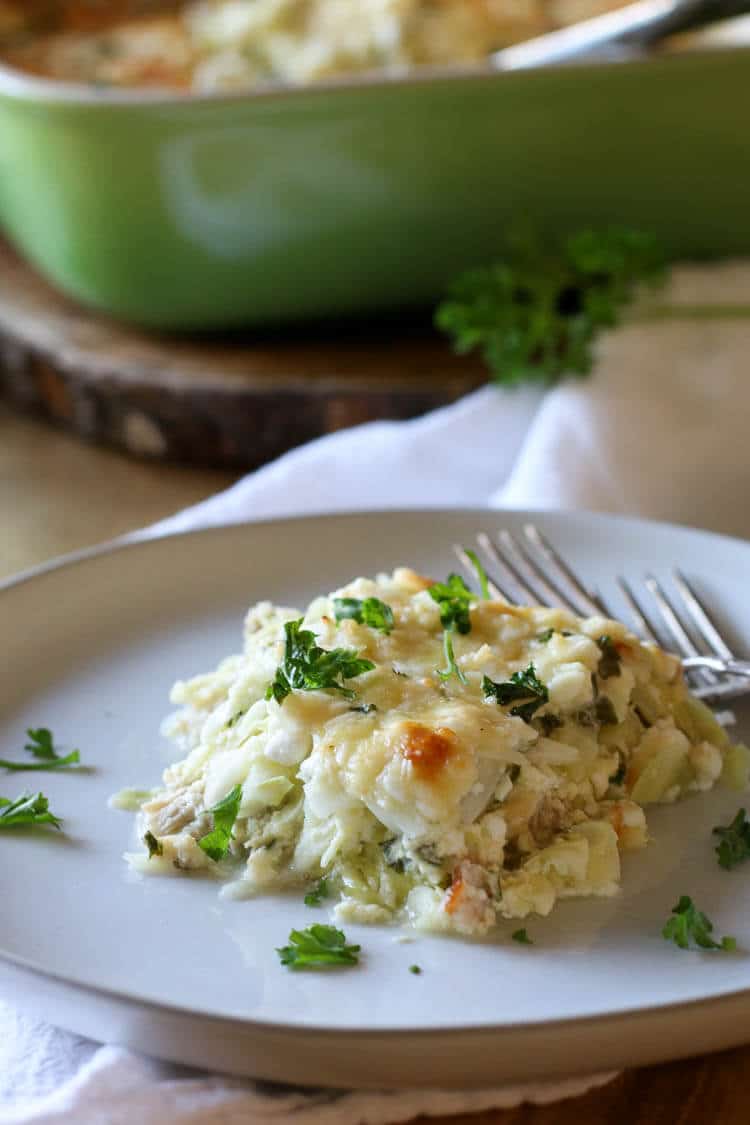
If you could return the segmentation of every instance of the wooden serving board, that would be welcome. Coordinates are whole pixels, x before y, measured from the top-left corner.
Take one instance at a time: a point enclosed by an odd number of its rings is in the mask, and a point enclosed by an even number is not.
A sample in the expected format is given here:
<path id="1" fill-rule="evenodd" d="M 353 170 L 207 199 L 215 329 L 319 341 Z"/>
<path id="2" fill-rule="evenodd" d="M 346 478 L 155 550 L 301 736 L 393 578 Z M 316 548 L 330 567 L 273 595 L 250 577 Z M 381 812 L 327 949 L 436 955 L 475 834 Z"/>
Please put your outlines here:
<path id="1" fill-rule="evenodd" d="M 89 440 L 110 445 L 137 456 L 228 468 L 252 468 L 307 440 L 351 425 L 377 419 L 406 419 L 453 401 L 487 379 L 478 360 L 454 356 L 447 341 L 434 332 L 425 313 L 366 322 L 337 322 L 261 333 L 187 336 L 148 333 L 116 322 L 76 304 L 53 289 L 8 247 L 0 243 L 0 393 L 19 408 L 44 415 Z"/>

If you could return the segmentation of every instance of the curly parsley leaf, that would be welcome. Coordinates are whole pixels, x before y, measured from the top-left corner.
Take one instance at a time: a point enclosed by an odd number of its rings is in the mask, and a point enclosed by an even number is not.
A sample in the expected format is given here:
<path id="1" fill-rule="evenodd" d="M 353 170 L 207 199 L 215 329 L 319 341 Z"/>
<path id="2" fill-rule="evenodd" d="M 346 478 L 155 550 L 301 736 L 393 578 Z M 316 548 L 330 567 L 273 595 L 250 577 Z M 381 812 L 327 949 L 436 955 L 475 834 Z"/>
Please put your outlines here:
<path id="1" fill-rule="evenodd" d="M 54 745 L 54 739 L 51 731 L 46 728 L 29 728 L 26 733 L 29 740 L 23 748 L 38 760 L 34 762 L 16 762 L 8 760 L 0 759 L 0 767 L 10 771 L 47 771 L 63 769 L 80 763 L 80 755 L 78 750 L 74 750 L 65 756 L 59 755 Z"/>
<path id="2" fill-rule="evenodd" d="M 232 830 L 238 814 L 242 796 L 242 788 L 239 784 L 234 786 L 226 796 L 208 811 L 213 817 L 213 829 L 198 841 L 199 847 L 216 863 L 227 855 L 232 835 Z"/>
<path id="3" fill-rule="evenodd" d="M 511 936 L 512 940 L 520 944 L 530 945 L 534 944 L 533 940 L 528 936 L 527 930 L 524 928 L 514 931 Z"/>
<path id="4" fill-rule="evenodd" d="M 485 675 L 482 684 L 485 699 L 494 699 L 501 707 L 511 703 L 517 704 L 510 709 L 510 714 L 529 722 L 539 707 L 548 702 L 549 697 L 547 687 L 537 678 L 534 665 L 530 664 L 524 671 L 513 673 L 508 681 L 497 683 Z"/>
<path id="5" fill-rule="evenodd" d="M 304 895 L 304 904 L 310 907 L 319 907 L 322 903 L 322 901 L 330 896 L 330 890 L 328 882 L 325 878 L 321 878 L 313 888 Z"/>
<path id="6" fill-rule="evenodd" d="M 706 915 L 697 909 L 689 896 L 682 895 L 672 911 L 672 915 L 662 929 L 662 935 L 667 941 L 673 941 L 679 948 L 689 949 L 694 946 L 704 950 L 718 950 L 732 953 L 738 947 L 734 937 L 723 937 L 719 943 L 712 937 L 713 925 Z"/>
<path id="7" fill-rule="evenodd" d="M 616 324 L 639 282 L 657 280 L 663 272 L 664 257 L 655 239 L 639 231 L 614 227 L 602 230 L 583 230 L 556 244 L 534 237 L 513 238 L 504 262 L 466 272 L 457 279 L 435 312 L 435 325 L 452 339 L 454 350 L 461 355 L 478 349 L 495 382 L 514 386 L 526 380 L 551 385 L 567 374 L 587 375 L 593 366 L 593 344 L 600 331 Z"/>
<path id="8" fill-rule="evenodd" d="M 445 583 L 434 583 L 428 590 L 429 596 L 439 605 L 441 625 L 445 628 L 452 628 L 462 634 L 468 634 L 471 630 L 471 624 L 469 610 L 471 601 L 475 599 L 474 594 L 459 575 L 451 573 Z"/>
<path id="9" fill-rule="evenodd" d="M 603 679 L 613 678 L 620 675 L 621 667 L 621 658 L 614 641 L 606 634 L 599 637 L 596 642 L 602 654 L 599 661 L 597 672 L 599 678 Z"/>
<path id="10" fill-rule="evenodd" d="M 48 800 L 42 793 L 24 794 L 14 800 L 0 797 L 0 829 L 7 829 L 22 826 L 50 824 L 59 829 L 62 823 L 60 819 L 50 812 Z"/>
<path id="11" fill-rule="evenodd" d="M 290 944 L 277 950 L 281 963 L 293 970 L 313 968 L 325 968 L 356 965 L 359 959 L 360 945 L 347 945 L 344 933 L 332 926 L 316 924 L 304 930 L 292 930 L 289 936 Z"/>
<path id="12" fill-rule="evenodd" d="M 489 586 L 489 580 L 485 569 L 476 552 L 471 549 L 465 549 L 465 553 L 477 573 L 477 577 L 480 584 L 481 595 L 483 600 L 491 600 L 491 596 Z"/>
<path id="13" fill-rule="evenodd" d="M 350 598 L 337 598 L 333 600 L 335 618 L 337 623 L 345 619 L 352 619 L 358 623 L 375 629 L 387 635 L 391 632 L 394 626 L 394 615 L 391 607 L 376 597 L 369 597 L 364 599 Z"/>
<path id="14" fill-rule="evenodd" d="M 716 826 L 712 832 L 720 838 L 720 842 L 715 850 L 718 857 L 719 865 L 728 870 L 750 858 L 750 821 L 747 817 L 746 810 L 742 807 L 728 826 Z"/>
<path id="15" fill-rule="evenodd" d="M 360 658 L 354 650 L 341 649 L 325 650 L 318 646 L 314 632 L 302 629 L 303 618 L 285 623 L 285 651 L 284 658 L 266 692 L 266 699 L 274 699 L 280 704 L 294 690 L 309 691 L 332 688 L 351 700 L 355 693 L 345 687 L 343 681 L 358 676 L 376 667 L 372 661 Z"/>
<path id="16" fill-rule="evenodd" d="M 466 676 L 456 662 L 453 645 L 453 634 L 451 628 L 445 628 L 443 634 L 443 642 L 444 654 L 446 665 L 445 669 L 437 669 L 437 673 L 442 680 L 447 680 L 454 674 L 461 684 L 467 684 Z"/>

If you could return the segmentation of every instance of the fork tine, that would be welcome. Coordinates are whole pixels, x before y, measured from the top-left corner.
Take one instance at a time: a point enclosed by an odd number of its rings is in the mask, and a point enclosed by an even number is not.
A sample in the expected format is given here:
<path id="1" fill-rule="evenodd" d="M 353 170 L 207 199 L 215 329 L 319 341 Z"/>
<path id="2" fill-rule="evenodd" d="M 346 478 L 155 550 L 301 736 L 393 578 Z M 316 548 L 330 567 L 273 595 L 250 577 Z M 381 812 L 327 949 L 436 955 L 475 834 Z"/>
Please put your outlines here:
<path id="1" fill-rule="evenodd" d="M 465 549 L 459 544 L 453 544 L 453 551 L 468 577 L 475 580 L 477 578 L 476 569 Z M 509 601 L 508 597 L 492 579 L 488 576 L 488 589 L 493 598 L 497 600 L 502 600 Z"/>
<path id="2" fill-rule="evenodd" d="M 659 639 L 653 625 L 644 613 L 636 600 L 629 584 L 623 576 L 617 576 L 617 583 L 636 626 L 636 631 L 649 641 L 659 645 Z"/>
<path id="3" fill-rule="evenodd" d="M 563 576 L 567 585 L 576 595 L 575 599 L 578 604 L 578 612 L 582 612 L 586 615 L 598 615 L 606 611 L 598 599 L 588 591 L 572 569 L 561 557 L 542 533 L 534 524 L 527 524 L 524 528 L 525 537 L 532 544 L 554 572 Z"/>
<path id="4" fill-rule="evenodd" d="M 684 576 L 679 569 L 674 569 L 672 576 L 676 587 L 682 599 L 686 611 L 706 646 L 724 659 L 732 659 L 734 655 L 708 616 L 703 606 Z"/>
<path id="5" fill-rule="evenodd" d="M 654 599 L 665 627 L 673 640 L 682 656 L 698 656 L 700 653 L 678 617 L 676 612 L 668 597 L 652 573 L 645 576 L 645 584 Z M 716 683 L 716 675 L 707 669 L 697 669 L 706 683 Z"/>
<path id="6" fill-rule="evenodd" d="M 506 554 L 510 553 L 518 568 L 523 568 L 523 572 L 529 583 L 533 584 L 537 597 L 542 597 L 542 603 L 551 606 L 561 605 L 574 612 L 578 612 L 577 607 L 568 591 L 563 587 L 557 584 L 539 564 L 527 548 L 507 529 L 503 529 L 497 534 Z"/>
<path id="7" fill-rule="evenodd" d="M 538 600 L 537 594 L 524 580 L 513 566 L 500 552 L 495 544 L 486 533 L 480 532 L 477 536 L 477 540 L 481 548 L 487 557 L 492 560 L 494 565 L 500 567 L 503 574 L 510 578 L 511 582 L 521 594 L 521 600 L 527 599 L 527 604 L 535 604 Z"/>

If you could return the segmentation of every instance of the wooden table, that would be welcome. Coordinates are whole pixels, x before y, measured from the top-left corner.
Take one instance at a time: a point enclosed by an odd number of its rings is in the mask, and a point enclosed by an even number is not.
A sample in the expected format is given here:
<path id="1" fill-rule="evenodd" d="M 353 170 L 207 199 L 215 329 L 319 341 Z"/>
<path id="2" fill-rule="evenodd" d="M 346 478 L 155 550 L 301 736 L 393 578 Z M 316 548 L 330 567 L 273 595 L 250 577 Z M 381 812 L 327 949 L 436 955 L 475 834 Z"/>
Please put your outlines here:
<path id="1" fill-rule="evenodd" d="M 16 416 L 0 405 L 0 508 L 4 530 L 0 538 L 0 578 L 51 557 L 105 539 L 156 520 L 231 483 L 233 477 L 227 473 L 170 467 L 163 464 L 130 461 L 115 453 L 85 444 L 40 422 Z M 625 1073 L 609 1085 L 582 1098 L 545 1107 L 493 1112 L 454 1120 L 479 1125 L 637 1125 L 746 1125 L 750 1119 L 745 1081 L 750 1070 L 750 1047 L 713 1056 Z"/>

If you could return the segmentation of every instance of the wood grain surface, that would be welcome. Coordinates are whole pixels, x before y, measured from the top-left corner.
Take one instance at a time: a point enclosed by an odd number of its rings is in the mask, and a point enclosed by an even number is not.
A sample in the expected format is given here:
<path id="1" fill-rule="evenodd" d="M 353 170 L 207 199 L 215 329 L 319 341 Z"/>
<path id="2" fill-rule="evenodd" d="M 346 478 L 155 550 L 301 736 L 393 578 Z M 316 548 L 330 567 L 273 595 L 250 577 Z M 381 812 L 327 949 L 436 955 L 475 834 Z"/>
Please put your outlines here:
<path id="1" fill-rule="evenodd" d="M 450 402 L 487 380 L 479 360 L 454 356 L 447 341 L 434 332 L 424 312 L 367 323 L 347 321 L 251 334 L 180 336 L 143 332 L 95 314 L 60 295 L 0 242 L 0 393 L 18 408 L 43 415 L 83 437 L 145 458 L 224 468 L 252 468 L 314 437 L 369 420 L 410 418 Z"/>

